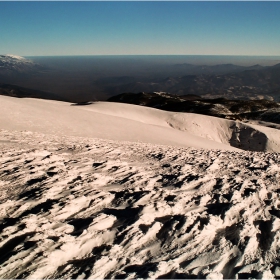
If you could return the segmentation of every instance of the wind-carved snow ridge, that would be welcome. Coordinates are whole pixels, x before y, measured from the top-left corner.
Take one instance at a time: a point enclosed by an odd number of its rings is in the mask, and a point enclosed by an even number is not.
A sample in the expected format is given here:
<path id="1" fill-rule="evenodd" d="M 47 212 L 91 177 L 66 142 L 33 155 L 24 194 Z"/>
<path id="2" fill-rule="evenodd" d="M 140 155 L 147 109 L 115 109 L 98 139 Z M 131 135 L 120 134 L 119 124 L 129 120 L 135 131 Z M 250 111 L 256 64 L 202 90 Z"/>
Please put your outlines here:
<path id="1" fill-rule="evenodd" d="M 155 278 L 200 278 L 216 279 L 273 278 L 280 276 L 279 254 L 280 222 L 279 182 L 280 158 L 279 153 L 261 153 L 245 151 L 208 150 L 77 137 L 47 135 L 34 132 L 21 132 L 0 130 L 0 213 L 1 217 L 0 236 L 0 278 L 25 278 L 29 279 L 50 278 Z"/>

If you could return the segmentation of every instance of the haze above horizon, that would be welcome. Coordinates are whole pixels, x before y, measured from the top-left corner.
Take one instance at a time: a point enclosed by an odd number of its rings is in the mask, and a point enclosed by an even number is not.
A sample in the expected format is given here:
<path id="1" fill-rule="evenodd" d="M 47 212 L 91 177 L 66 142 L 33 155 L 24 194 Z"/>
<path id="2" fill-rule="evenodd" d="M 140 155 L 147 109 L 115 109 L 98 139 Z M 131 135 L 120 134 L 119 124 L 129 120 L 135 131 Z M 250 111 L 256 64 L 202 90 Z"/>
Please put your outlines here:
<path id="1" fill-rule="evenodd" d="M 81 55 L 234 55 L 257 56 L 280 56 L 280 38 L 279 34 L 280 26 L 280 2 L 0 2 L 0 15 L 1 35 L 0 54 L 10 53 L 25 56 Z"/>

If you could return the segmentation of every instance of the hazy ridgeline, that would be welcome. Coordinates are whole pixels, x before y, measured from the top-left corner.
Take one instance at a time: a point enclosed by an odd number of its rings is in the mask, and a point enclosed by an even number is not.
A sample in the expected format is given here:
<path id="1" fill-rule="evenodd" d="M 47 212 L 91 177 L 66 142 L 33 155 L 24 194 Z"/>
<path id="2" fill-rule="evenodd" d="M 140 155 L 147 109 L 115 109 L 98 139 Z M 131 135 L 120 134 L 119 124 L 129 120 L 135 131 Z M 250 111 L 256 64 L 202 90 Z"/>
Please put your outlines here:
<path id="1" fill-rule="evenodd" d="M 262 66 L 269 66 L 274 65 L 280 62 L 280 57 L 216 56 L 161 56 L 70 56 L 26 57 L 43 66 L 42 70 L 31 73 L 16 74 L 0 79 L 0 82 L 53 93 L 60 96 L 62 99 L 71 101 L 104 100 L 113 95 L 128 91 L 132 92 L 147 91 L 165 91 L 163 84 L 165 78 L 189 75 L 212 74 L 227 74 L 233 71 L 242 71 L 246 68 L 258 64 Z M 180 94 L 185 94 L 189 92 L 183 92 Z M 215 65 L 220 65 L 220 67 L 215 67 Z M 238 68 L 236 65 L 243 66 Z M 204 65 L 213 67 L 204 67 Z"/>

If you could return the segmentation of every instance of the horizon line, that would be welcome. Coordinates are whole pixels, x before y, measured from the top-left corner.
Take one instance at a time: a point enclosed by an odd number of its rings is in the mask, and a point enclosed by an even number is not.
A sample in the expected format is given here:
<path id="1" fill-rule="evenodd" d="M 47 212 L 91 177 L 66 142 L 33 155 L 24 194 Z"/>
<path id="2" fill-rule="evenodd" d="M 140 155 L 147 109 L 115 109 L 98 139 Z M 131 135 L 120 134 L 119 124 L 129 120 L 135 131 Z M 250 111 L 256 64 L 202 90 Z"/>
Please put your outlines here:
<path id="1" fill-rule="evenodd" d="M 280 57 L 280 54 L 276 55 L 275 54 L 271 55 L 267 55 L 259 54 L 261 55 L 233 54 L 51 54 L 45 55 L 41 54 L 43 55 L 19 55 L 23 57 L 32 56 L 78 56 L 232 56 L 232 57 L 236 56 L 241 57 L 241 56 L 246 57 Z M 13 54 L 3 54 L 6 55 L 15 55 Z"/>

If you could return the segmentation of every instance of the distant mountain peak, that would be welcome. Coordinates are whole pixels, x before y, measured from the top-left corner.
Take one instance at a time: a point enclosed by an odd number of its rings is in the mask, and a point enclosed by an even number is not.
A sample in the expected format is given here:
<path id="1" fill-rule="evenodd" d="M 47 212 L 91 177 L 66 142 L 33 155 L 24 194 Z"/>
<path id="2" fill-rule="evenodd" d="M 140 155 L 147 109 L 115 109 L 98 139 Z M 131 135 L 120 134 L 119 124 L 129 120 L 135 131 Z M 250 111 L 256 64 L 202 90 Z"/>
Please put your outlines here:
<path id="1" fill-rule="evenodd" d="M 38 70 L 42 68 L 43 67 L 38 64 L 34 63 L 33 61 L 17 55 L 9 54 L 5 54 L 7 55 L 0 55 L 0 74 L 3 75 L 10 75 L 13 73 L 28 73 L 29 71 Z"/>
<path id="2" fill-rule="evenodd" d="M 4 55 L 0 55 L 0 60 L 2 61 L 11 62 L 28 63 L 33 63 L 32 61 L 25 58 L 21 56 L 10 54 L 6 54 Z"/>
<path id="3" fill-rule="evenodd" d="M 4 55 L 4 56 L 16 59 L 21 60 L 26 60 L 24 57 L 16 55 L 11 54 L 8 54 Z"/>

